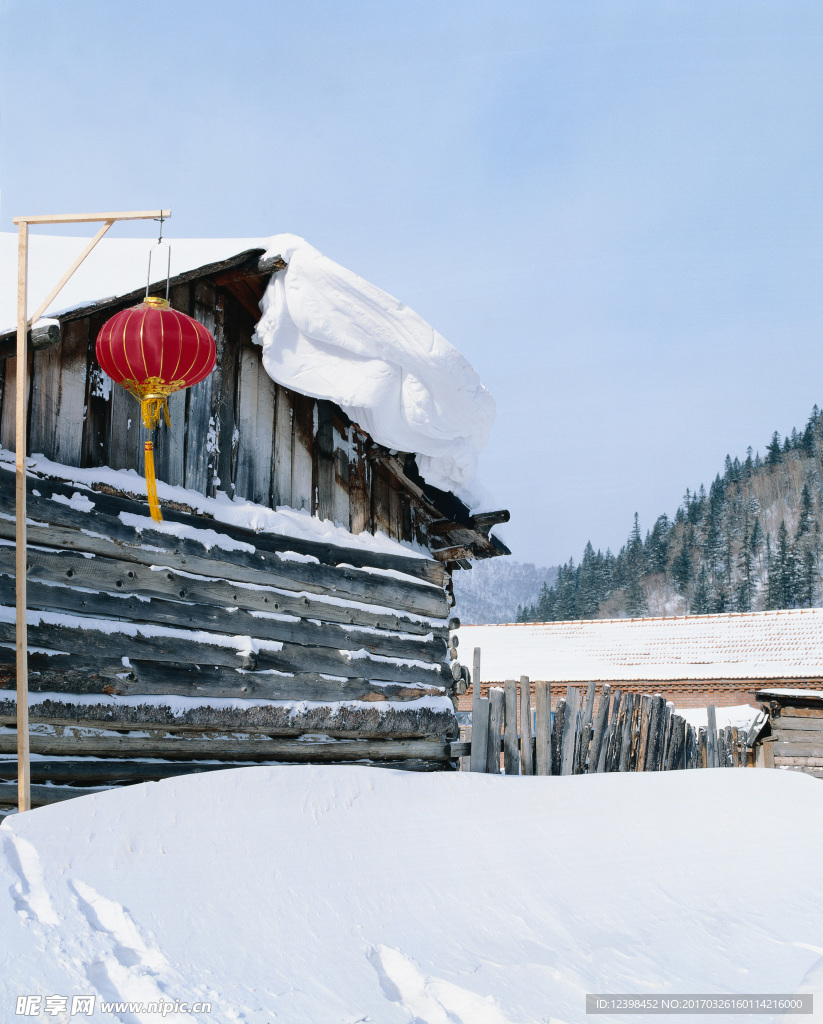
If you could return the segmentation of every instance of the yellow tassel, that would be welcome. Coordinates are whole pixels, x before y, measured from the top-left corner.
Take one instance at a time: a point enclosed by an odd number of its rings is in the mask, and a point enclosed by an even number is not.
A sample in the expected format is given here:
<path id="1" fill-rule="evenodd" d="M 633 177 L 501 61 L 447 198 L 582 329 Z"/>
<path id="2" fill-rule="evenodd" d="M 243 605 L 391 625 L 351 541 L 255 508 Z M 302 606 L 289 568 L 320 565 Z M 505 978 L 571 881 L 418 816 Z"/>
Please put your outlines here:
<path id="1" fill-rule="evenodd" d="M 149 398 L 141 400 L 141 406 L 143 423 L 147 430 L 154 430 L 159 423 L 161 415 L 163 415 L 167 426 L 170 427 L 170 422 L 167 402 L 166 398 Z"/>
<path id="2" fill-rule="evenodd" d="M 147 485 L 147 493 L 151 517 L 154 521 L 159 522 L 163 520 L 158 501 L 155 472 L 153 448 L 153 442 L 145 441 L 145 473 Z"/>

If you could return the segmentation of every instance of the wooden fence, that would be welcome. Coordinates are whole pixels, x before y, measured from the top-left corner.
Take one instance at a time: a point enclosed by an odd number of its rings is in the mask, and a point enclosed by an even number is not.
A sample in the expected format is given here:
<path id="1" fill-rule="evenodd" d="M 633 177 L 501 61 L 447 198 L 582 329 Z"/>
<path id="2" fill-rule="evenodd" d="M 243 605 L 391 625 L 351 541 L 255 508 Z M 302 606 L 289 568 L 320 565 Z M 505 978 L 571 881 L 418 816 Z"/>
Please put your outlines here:
<path id="1" fill-rule="evenodd" d="M 563 775 L 618 771 L 657 771 L 712 767 L 746 767 L 748 763 L 747 733 L 731 726 L 717 730 L 715 708 L 708 707 L 708 726 L 696 728 L 675 712 L 662 695 L 635 694 L 603 684 L 599 703 L 595 709 L 595 682 L 590 682 L 586 690 L 570 685 L 551 715 L 549 682 L 531 683 L 526 676 L 506 681 L 503 687 L 490 687 L 488 699 L 480 696 L 479 650 L 474 650 L 472 726 L 461 730 L 461 743 L 452 745 L 452 756 L 461 756 L 461 770 L 512 775 Z M 535 692 L 534 725 L 531 704 L 531 690 Z"/>

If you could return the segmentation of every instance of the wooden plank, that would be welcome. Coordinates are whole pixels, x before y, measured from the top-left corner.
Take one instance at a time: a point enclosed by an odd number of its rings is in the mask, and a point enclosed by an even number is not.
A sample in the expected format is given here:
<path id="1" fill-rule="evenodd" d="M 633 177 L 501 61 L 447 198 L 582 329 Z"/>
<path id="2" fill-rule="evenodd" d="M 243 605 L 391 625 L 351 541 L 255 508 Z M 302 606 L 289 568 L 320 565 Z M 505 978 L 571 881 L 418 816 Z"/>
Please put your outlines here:
<path id="1" fill-rule="evenodd" d="M 110 787 L 88 787 L 32 785 L 30 789 L 32 807 L 40 807 L 53 804 L 77 797 L 106 791 Z M 17 784 L 0 783 L 0 804 L 8 805 L 17 803 Z"/>
<path id="2" fill-rule="evenodd" d="M 814 732 L 823 735 L 823 718 L 811 717 L 796 717 L 782 715 L 772 719 L 772 729 L 784 732 L 792 732 L 797 731 Z"/>
<path id="3" fill-rule="evenodd" d="M 320 519 L 334 521 L 335 493 L 333 406 L 330 401 L 317 401 L 317 435 L 315 448 L 317 459 L 317 514 Z"/>
<path id="4" fill-rule="evenodd" d="M 698 767 L 698 734 L 696 729 L 687 723 L 686 736 L 686 752 L 685 767 L 688 769 L 694 769 Z"/>
<path id="5" fill-rule="evenodd" d="M 591 740 L 593 710 L 596 684 L 591 680 L 588 685 L 585 705 L 580 722 L 579 737 L 575 758 L 575 773 L 580 774 L 585 773 L 588 760 Z"/>
<path id="6" fill-rule="evenodd" d="M 389 481 L 381 466 L 373 464 L 371 478 L 371 519 L 373 532 L 379 531 L 389 536 L 391 535 L 391 515 L 389 495 L 390 487 Z"/>
<path id="7" fill-rule="evenodd" d="M 56 346 L 40 351 L 34 352 L 32 356 L 31 383 L 31 406 L 29 420 L 29 442 L 31 451 L 44 454 L 49 459 L 56 460 L 56 439 L 59 410 L 60 382 L 60 368 L 63 346 L 61 341 Z M 82 407 L 80 425 L 82 430 Z"/>
<path id="8" fill-rule="evenodd" d="M 172 759 L 206 758 L 217 760 L 257 761 L 263 759 L 274 759 L 297 763 L 330 763 L 368 759 L 373 760 L 394 760 L 411 757 L 442 761 L 450 760 L 450 744 L 437 739 L 323 741 L 307 742 L 297 739 L 270 739 L 242 736 L 236 739 L 206 739 L 161 738 L 151 735 L 140 738 L 104 735 L 86 736 L 45 735 L 34 732 L 31 736 L 31 752 L 51 756 L 98 756 L 104 758 L 129 757 L 160 757 Z M 16 750 L 16 736 L 4 734 L 0 736 L 0 753 L 10 754 Z"/>
<path id="9" fill-rule="evenodd" d="M 669 749 L 672 737 L 673 723 L 673 706 L 667 701 L 664 713 L 665 718 L 662 730 L 662 738 L 659 770 L 666 770 L 666 766 L 668 761 Z"/>
<path id="10" fill-rule="evenodd" d="M 622 693 L 621 689 L 615 689 L 613 694 L 611 711 L 603 744 L 600 753 L 597 772 L 609 772 L 613 770 L 612 766 L 615 744 L 615 735 L 618 725 L 622 700 Z"/>
<path id="11" fill-rule="evenodd" d="M 144 476 L 144 442 L 151 439 L 150 432 L 145 429 L 142 423 L 140 403 L 125 388 L 113 383 L 111 394 L 111 416 L 109 450 L 110 466 L 115 469 L 134 469 L 140 476 Z"/>
<path id="12" fill-rule="evenodd" d="M 541 776 L 552 775 L 551 710 L 550 683 L 538 680 L 535 684 L 536 715 L 535 728 L 536 751 L 535 774 Z"/>
<path id="13" fill-rule="evenodd" d="M 352 451 L 349 464 L 350 529 L 355 534 L 370 530 L 372 521 L 371 516 L 371 467 L 366 457 L 367 436 L 354 425 L 350 426 L 349 431 Z"/>
<path id="14" fill-rule="evenodd" d="M 505 706 L 503 689 L 499 687 L 489 687 L 489 698 L 490 705 L 487 754 L 487 773 L 494 774 L 501 774 L 500 758 L 502 733 L 504 722 Z"/>
<path id="15" fill-rule="evenodd" d="M 566 710 L 561 755 L 561 774 L 566 775 L 573 774 L 575 769 L 575 752 L 578 741 L 580 700 L 580 691 L 577 687 L 569 686 L 566 691 Z"/>
<path id="16" fill-rule="evenodd" d="M 779 709 L 779 715 L 773 713 L 772 717 L 781 719 L 798 718 L 823 720 L 823 705 L 819 706 L 816 705 L 811 707 L 789 707 L 785 706 Z"/>
<path id="17" fill-rule="evenodd" d="M 293 401 L 292 392 L 278 383 L 276 387 L 275 412 L 275 425 L 273 459 L 272 502 L 273 508 L 281 505 L 292 506 L 292 456 L 293 434 Z"/>
<path id="18" fill-rule="evenodd" d="M 216 471 L 216 466 L 209 448 L 209 435 L 212 401 L 212 378 L 211 374 L 202 381 L 186 390 L 187 400 L 185 447 L 184 464 L 184 478 L 186 487 L 208 495 L 212 494 L 211 481 Z M 215 292 L 213 283 L 207 280 L 199 280 L 194 287 L 192 316 L 213 333 L 215 329 L 215 318 L 214 314 Z"/>
<path id="19" fill-rule="evenodd" d="M 818 756 L 796 755 L 778 755 L 772 754 L 772 763 L 767 765 L 767 767 L 808 767 L 823 768 L 823 757 Z M 765 744 L 765 750 L 770 750 L 772 746 L 771 744 Z"/>
<path id="20" fill-rule="evenodd" d="M 741 767 L 741 756 L 739 734 L 737 727 L 731 727 L 731 740 L 732 762 L 733 767 Z"/>
<path id="21" fill-rule="evenodd" d="M 611 688 L 609 683 L 603 683 L 597 713 L 594 722 L 590 753 L 589 772 L 597 772 L 601 749 L 605 738 L 607 728 L 610 698 Z"/>
<path id="22" fill-rule="evenodd" d="M 665 719 L 666 700 L 659 694 L 655 694 L 652 698 L 650 713 L 647 754 L 644 771 L 658 771 L 662 753 L 662 739 L 661 732 Z"/>
<path id="23" fill-rule="evenodd" d="M 636 765 L 636 771 L 645 771 L 648 752 L 650 719 L 651 715 L 652 697 L 647 694 L 643 694 L 641 698 L 639 720 L 640 730 L 639 732 Z"/>
<path id="24" fill-rule="evenodd" d="M 795 743 L 805 745 L 813 744 L 823 746 L 823 732 L 815 729 L 803 730 L 793 729 L 785 729 L 781 727 L 781 720 L 776 720 L 777 729 L 773 725 L 772 736 L 776 741 L 787 743 Z"/>
<path id="25" fill-rule="evenodd" d="M 87 354 L 89 338 L 89 324 L 87 320 L 68 323 L 63 331 L 59 346 L 61 350 L 56 407 L 56 416 L 51 447 L 54 461 L 66 465 L 77 466 L 81 463 L 87 383 Z"/>
<path id="26" fill-rule="evenodd" d="M 719 767 L 717 740 L 716 711 L 714 706 L 709 705 L 707 708 L 707 719 L 708 723 L 707 732 L 707 763 L 709 767 Z"/>
<path id="27" fill-rule="evenodd" d="M 545 773 L 559 776 L 562 772 L 562 742 L 564 733 L 566 713 L 566 704 L 565 699 L 560 699 L 555 708 L 550 734 L 549 759 L 551 770 Z M 540 741 L 540 730 L 538 725 L 537 734 L 538 752 Z M 535 684 L 539 687 L 542 684 Z M 544 684 L 549 687 L 548 683 Z M 540 706 L 538 702 L 538 710 Z"/>
<path id="28" fill-rule="evenodd" d="M 773 751 L 775 756 L 786 757 L 799 757 L 804 758 L 809 757 L 818 758 L 823 757 L 823 742 L 819 741 L 808 741 L 802 742 L 794 739 L 789 743 L 776 737 L 773 746 Z"/>
<path id="29" fill-rule="evenodd" d="M 312 492 L 312 471 L 314 436 L 314 400 L 306 396 L 294 393 L 293 398 L 292 484 L 292 508 L 307 510 L 315 515 L 315 504 Z"/>
<path id="30" fill-rule="evenodd" d="M 236 404 L 239 356 L 242 336 L 245 341 L 245 334 L 239 322 L 240 316 L 234 297 L 220 289 L 216 295 L 215 319 L 218 330 L 216 335 L 218 364 L 212 386 L 212 415 L 215 419 L 218 436 L 217 475 L 220 481 L 219 488 L 232 497 L 235 493 L 237 449 L 239 441 Z M 222 300 L 223 309 L 217 312 L 217 300 Z"/>
<path id="31" fill-rule="evenodd" d="M 31 778 L 36 783 L 49 782 L 73 786 L 152 781 L 218 770 L 226 770 L 234 766 L 229 763 L 212 764 L 205 762 L 132 761 L 124 759 L 105 760 L 93 759 L 68 759 L 39 759 L 32 762 Z M 0 780 L 7 781 L 15 780 L 17 776 L 17 761 L 12 759 L 0 759 Z"/>
<path id="32" fill-rule="evenodd" d="M 227 581 L 170 571 L 153 571 L 151 567 L 132 562 L 108 558 L 98 555 L 86 556 L 74 552 L 41 550 L 30 546 L 27 553 L 28 578 L 33 581 L 43 580 L 58 583 L 73 582 L 75 586 L 117 594 L 133 594 L 144 599 L 165 598 L 224 610 L 229 606 L 250 612 L 265 612 L 357 626 L 424 636 L 430 633 L 445 644 L 447 630 L 444 624 L 405 616 L 401 613 L 368 611 L 363 608 L 294 594 L 269 587 L 238 586 Z M 0 573 L 14 573 L 14 549 L 9 545 L 0 545 Z"/>
<path id="33" fill-rule="evenodd" d="M 334 491 L 333 510 L 334 522 L 350 530 L 351 514 L 349 493 L 350 481 L 350 472 L 348 436 L 348 427 L 335 422 L 333 434 L 334 452 L 333 458 L 334 464 L 334 478 L 333 485 Z"/>
<path id="34" fill-rule="evenodd" d="M 619 772 L 629 771 L 632 745 L 632 726 L 636 696 L 632 693 L 628 693 L 624 702 L 623 715 L 623 724 L 621 738 L 619 759 L 616 767 Z"/>
<path id="35" fill-rule="evenodd" d="M 254 501 L 255 485 L 257 427 L 257 402 L 259 357 L 258 352 L 247 345 L 240 348 L 238 363 L 237 404 L 236 416 L 238 435 L 236 458 L 235 493 L 242 498 Z"/>
<path id="36" fill-rule="evenodd" d="M 479 698 L 473 710 L 472 723 L 471 772 L 487 772 L 487 767 L 489 748 L 489 732 L 490 702 L 488 698 Z"/>
<path id="37" fill-rule="evenodd" d="M 506 680 L 504 690 L 504 768 L 506 776 L 517 776 L 519 772 L 519 757 L 517 717 L 518 713 L 517 684 L 516 680 Z"/>
<path id="38" fill-rule="evenodd" d="M 534 765 L 532 735 L 532 722 L 529 677 L 524 675 L 520 677 L 520 752 L 521 772 L 522 776 L 531 776 L 535 774 Z"/>
<path id="39" fill-rule="evenodd" d="M 6 368 L 3 406 L 0 412 L 0 446 L 9 451 L 16 451 L 15 428 L 16 416 L 16 396 L 17 386 L 16 371 L 17 359 L 9 357 L 6 361 Z M 32 358 L 30 354 L 29 363 L 27 402 L 27 407 L 30 403 L 31 389 L 31 364 Z"/>

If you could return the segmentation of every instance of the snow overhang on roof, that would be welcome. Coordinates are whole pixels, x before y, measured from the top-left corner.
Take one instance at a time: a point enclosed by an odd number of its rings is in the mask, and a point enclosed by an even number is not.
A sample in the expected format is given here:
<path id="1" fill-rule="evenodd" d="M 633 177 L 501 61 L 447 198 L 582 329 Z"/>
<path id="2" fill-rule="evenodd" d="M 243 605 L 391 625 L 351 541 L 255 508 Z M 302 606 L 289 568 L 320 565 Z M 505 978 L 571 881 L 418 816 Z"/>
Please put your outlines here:
<path id="1" fill-rule="evenodd" d="M 393 451 L 414 453 L 422 480 L 437 490 L 455 494 L 471 508 L 480 502 L 476 481 L 477 456 L 484 446 L 494 417 L 494 401 L 467 360 L 418 315 L 383 291 L 318 252 L 297 235 L 278 235 L 265 239 L 174 239 L 171 244 L 172 286 L 209 275 L 220 283 L 264 278 L 269 284 L 238 294 L 257 325 L 255 340 L 262 345 L 264 369 L 280 384 L 311 397 L 333 401 L 380 444 Z M 99 244 L 46 313 L 63 321 L 76 319 L 143 296 L 150 239 L 106 238 Z M 49 290 L 85 243 L 85 239 L 31 234 L 30 293 L 34 301 Z M 16 234 L 0 233 L 0 277 L 9 284 L 16 278 Z M 4 288 L 0 297 L 0 323 L 15 323 L 14 287 Z M 0 346 L 12 343 L 13 328 L 0 334 Z"/>

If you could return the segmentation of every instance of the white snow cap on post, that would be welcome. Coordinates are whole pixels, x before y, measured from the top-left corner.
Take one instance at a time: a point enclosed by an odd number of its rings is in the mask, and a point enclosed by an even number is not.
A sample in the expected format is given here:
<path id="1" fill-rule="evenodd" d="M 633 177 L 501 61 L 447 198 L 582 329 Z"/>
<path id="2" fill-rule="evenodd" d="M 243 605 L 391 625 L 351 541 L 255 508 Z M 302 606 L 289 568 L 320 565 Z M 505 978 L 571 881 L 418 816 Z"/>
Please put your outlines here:
<path id="1" fill-rule="evenodd" d="M 272 380 L 311 397 L 333 400 L 357 424 L 386 448 L 415 453 L 421 475 L 433 486 L 456 493 L 471 506 L 476 500 L 472 487 L 479 453 L 484 446 L 495 415 L 494 400 L 466 359 L 416 313 L 385 292 L 326 257 L 297 235 L 283 234 L 268 239 L 268 255 L 282 255 L 288 268 L 273 275 L 260 306 L 264 310 L 253 339 L 263 346 L 263 365 Z"/>

